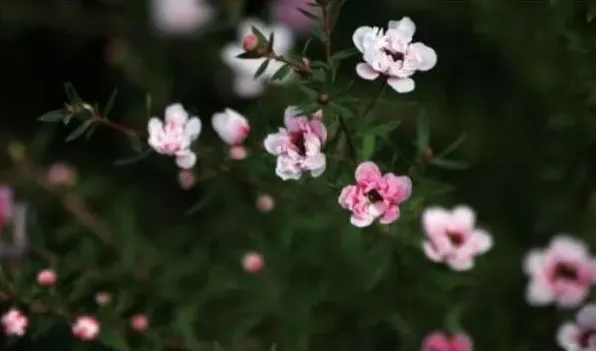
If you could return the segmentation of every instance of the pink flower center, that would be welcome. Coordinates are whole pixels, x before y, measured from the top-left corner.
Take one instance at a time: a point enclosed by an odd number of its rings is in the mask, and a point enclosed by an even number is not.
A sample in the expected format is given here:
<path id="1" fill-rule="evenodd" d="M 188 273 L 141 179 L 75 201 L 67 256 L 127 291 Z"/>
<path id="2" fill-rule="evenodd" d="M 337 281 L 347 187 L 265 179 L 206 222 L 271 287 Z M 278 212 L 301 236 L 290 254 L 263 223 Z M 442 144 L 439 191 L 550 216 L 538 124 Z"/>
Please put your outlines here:
<path id="1" fill-rule="evenodd" d="M 572 281 L 576 281 L 579 280 L 579 274 L 576 265 L 570 263 L 564 262 L 560 262 L 555 265 L 552 275 L 553 280 L 560 279 Z"/>
<path id="2" fill-rule="evenodd" d="M 383 201 L 383 198 L 376 189 L 372 189 L 374 190 L 371 190 L 365 194 L 367 198 L 370 203 L 375 203 Z"/>
<path id="3" fill-rule="evenodd" d="M 457 248 L 462 246 L 465 240 L 465 238 L 464 234 L 458 231 L 447 231 L 446 233 L 453 246 Z"/>
<path id="4" fill-rule="evenodd" d="M 300 156 L 305 156 L 306 154 L 306 150 L 304 133 L 300 132 L 295 132 L 290 134 L 290 139 L 292 144 L 296 147 L 297 151 Z"/>
<path id="5" fill-rule="evenodd" d="M 595 346 L 594 340 L 596 336 L 596 330 L 594 329 L 585 329 L 580 332 L 577 339 L 578 345 L 582 348 L 588 348 L 592 346 Z"/>

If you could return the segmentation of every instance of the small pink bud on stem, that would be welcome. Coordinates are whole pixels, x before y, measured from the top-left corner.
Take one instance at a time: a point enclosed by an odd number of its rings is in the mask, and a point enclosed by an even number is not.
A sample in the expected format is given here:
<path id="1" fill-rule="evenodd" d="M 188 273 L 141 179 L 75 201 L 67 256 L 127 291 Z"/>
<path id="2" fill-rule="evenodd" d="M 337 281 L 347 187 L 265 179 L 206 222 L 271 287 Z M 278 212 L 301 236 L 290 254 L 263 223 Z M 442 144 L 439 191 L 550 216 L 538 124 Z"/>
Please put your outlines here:
<path id="1" fill-rule="evenodd" d="M 37 276 L 37 281 L 39 285 L 46 288 L 51 287 L 56 283 L 57 279 L 57 275 L 54 270 L 49 269 L 45 269 L 45 270 L 40 271 Z"/>
<path id="2" fill-rule="evenodd" d="M 264 267 L 264 260 L 263 256 L 259 253 L 255 252 L 248 252 L 243 258 L 242 263 L 244 271 L 250 274 L 256 274 L 260 272 Z"/>
<path id="3" fill-rule="evenodd" d="M 256 35 L 252 33 L 250 33 L 244 37 L 242 44 L 243 45 L 243 49 L 248 52 L 256 50 L 259 45 L 259 41 Z"/>

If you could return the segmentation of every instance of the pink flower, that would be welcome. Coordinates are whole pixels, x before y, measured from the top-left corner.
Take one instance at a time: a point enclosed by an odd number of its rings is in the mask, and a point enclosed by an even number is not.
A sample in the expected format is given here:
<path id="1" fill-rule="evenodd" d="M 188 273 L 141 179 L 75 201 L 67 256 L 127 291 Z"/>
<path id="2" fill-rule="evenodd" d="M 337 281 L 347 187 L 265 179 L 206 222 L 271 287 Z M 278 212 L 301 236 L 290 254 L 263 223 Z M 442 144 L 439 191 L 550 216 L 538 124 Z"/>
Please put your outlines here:
<path id="1" fill-rule="evenodd" d="M 244 160 L 248 157 L 248 153 L 247 148 L 241 145 L 234 145 L 229 148 L 229 155 L 230 159 L 238 161 Z"/>
<path id="2" fill-rule="evenodd" d="M 267 194 L 261 194 L 257 199 L 257 209 L 263 213 L 267 213 L 274 209 L 275 203 L 274 199 L 269 195 Z"/>
<path id="3" fill-rule="evenodd" d="M 11 336 L 23 336 L 25 333 L 28 326 L 28 318 L 21 312 L 15 308 L 11 308 L 8 312 L 3 315 L 1 319 L 5 334 Z"/>
<path id="4" fill-rule="evenodd" d="M 437 207 L 432 207 L 425 210 L 422 217 L 422 223 L 426 238 L 423 244 L 423 249 L 427 257 L 434 262 L 442 262 L 448 265 L 452 270 L 462 271 L 472 269 L 474 262 L 474 258 L 478 255 L 486 253 L 492 246 L 493 243 L 490 234 L 483 230 L 475 227 L 476 216 L 473 210 L 465 206 L 458 206 L 451 211 Z"/>
<path id="5" fill-rule="evenodd" d="M 0 186 L 0 229 L 1 229 L 12 220 L 14 212 L 14 200 L 12 188 L 8 186 Z"/>
<path id="6" fill-rule="evenodd" d="M 267 152 L 277 157 L 276 173 L 281 179 L 286 180 L 292 179 L 297 180 L 301 178 L 303 172 L 309 171 L 312 177 L 319 177 L 324 171 L 326 167 L 326 158 L 321 149 L 327 138 L 327 132 L 325 126 L 321 121 L 300 115 L 300 113 L 294 106 L 290 106 L 285 110 L 284 119 L 285 128 L 280 128 L 278 133 L 269 134 L 264 141 L 264 146 Z"/>
<path id="7" fill-rule="evenodd" d="M 41 271 L 40 271 L 37 276 L 37 281 L 40 286 L 45 287 L 50 287 L 54 285 L 56 283 L 57 279 L 57 275 L 55 271 L 51 269 L 45 269 Z"/>
<path id="8" fill-rule="evenodd" d="M 427 336 L 423 342 L 421 350 L 424 351 L 473 351 L 473 344 L 471 338 L 467 334 L 463 333 L 458 333 L 452 337 L 448 337 L 448 336 L 441 332 L 433 332 Z"/>
<path id="9" fill-rule="evenodd" d="M 51 165 L 48 170 L 46 176 L 47 181 L 49 185 L 56 186 L 72 186 L 76 181 L 76 172 L 74 168 L 70 165 L 62 162 L 58 162 Z"/>
<path id="10" fill-rule="evenodd" d="M 320 9 L 308 5 L 310 1 L 308 0 L 274 0 L 271 6 L 273 15 L 276 21 L 287 26 L 297 33 L 308 34 L 313 27 L 318 23 L 305 16 L 297 10 L 300 8 L 304 9 L 320 17 Z"/>
<path id="11" fill-rule="evenodd" d="M 214 11 L 206 0 L 151 0 L 151 5 L 153 25 L 158 31 L 167 35 L 184 35 L 191 34 L 204 27 L 211 21 L 214 15 Z"/>
<path id="12" fill-rule="evenodd" d="M 130 324 L 132 329 L 138 332 L 143 332 L 147 330 L 149 326 L 149 321 L 146 315 L 144 314 L 136 314 L 132 316 L 130 320 Z"/>
<path id="13" fill-rule="evenodd" d="M 343 188 L 339 197 L 338 201 L 342 208 L 346 209 L 352 212 L 350 221 L 354 226 L 361 227 L 365 227 L 371 225 L 377 218 L 381 224 L 389 224 L 394 222 L 400 217 L 400 210 L 398 206 L 410 197 L 412 189 L 412 183 L 409 177 L 405 176 L 397 176 L 392 173 L 387 173 L 383 175 L 376 164 L 372 162 L 363 162 L 357 168 L 355 172 L 356 184 L 347 186 Z"/>
<path id="14" fill-rule="evenodd" d="M 90 341 L 96 339 L 100 332 L 100 327 L 99 323 L 95 317 L 91 316 L 79 316 L 75 321 L 72 326 L 72 332 L 76 338 L 85 341 Z"/>
<path id="15" fill-rule="evenodd" d="M 255 274 L 260 272 L 264 267 L 264 260 L 263 256 L 259 253 L 255 252 L 249 252 L 243 257 L 242 264 L 244 271 L 251 274 Z"/>
<path id="16" fill-rule="evenodd" d="M 187 190 L 191 189 L 195 184 L 196 182 L 196 178 L 193 172 L 189 170 L 184 170 L 184 169 L 179 171 L 178 176 L 178 180 L 179 184 L 182 189 Z"/>
<path id="17" fill-rule="evenodd" d="M 243 143 L 250 131 L 250 126 L 246 118 L 234 110 L 227 107 L 223 112 L 215 113 L 212 117 L 212 126 L 214 130 L 224 142 L 230 145 L 235 145 Z"/>
<path id="18" fill-rule="evenodd" d="M 541 306 L 553 303 L 564 308 L 571 308 L 580 304 L 586 297 L 591 287 L 596 281 L 596 262 L 591 256 L 585 244 L 581 240 L 564 235 L 554 236 L 547 248 L 542 250 L 534 249 L 529 251 L 524 258 L 523 265 L 524 273 L 530 277 L 526 293 L 527 300 L 530 305 Z"/>
<path id="19" fill-rule="evenodd" d="M 353 33 L 353 42 L 362 55 L 363 62 L 356 66 L 357 73 L 361 78 L 372 81 L 381 75 L 387 77 L 387 82 L 397 93 L 405 93 L 413 91 L 415 87 L 414 81 L 410 77 L 417 71 L 428 71 L 436 65 L 437 55 L 433 49 L 419 42 L 412 43 L 414 33 L 416 29 L 415 24 L 407 16 L 398 21 L 389 21 L 387 31 L 377 27 L 370 27 L 366 26 L 360 27 Z"/>
<path id="20" fill-rule="evenodd" d="M 596 350 L 596 305 L 590 304 L 583 307 L 577 314 L 575 323 L 573 322 L 566 322 L 559 328 L 556 336 L 557 344 L 566 351 L 589 351 Z"/>
<path id="21" fill-rule="evenodd" d="M 185 170 L 193 167 L 196 161 L 196 155 L 190 148 L 192 142 L 197 139 L 200 134 L 202 125 L 200 119 L 190 116 L 180 103 L 176 103 L 167 107 L 165 111 L 165 125 L 161 120 L 156 117 L 151 118 L 148 123 L 148 130 L 149 134 L 148 143 L 156 152 L 165 155 L 175 156 L 177 165 Z"/>

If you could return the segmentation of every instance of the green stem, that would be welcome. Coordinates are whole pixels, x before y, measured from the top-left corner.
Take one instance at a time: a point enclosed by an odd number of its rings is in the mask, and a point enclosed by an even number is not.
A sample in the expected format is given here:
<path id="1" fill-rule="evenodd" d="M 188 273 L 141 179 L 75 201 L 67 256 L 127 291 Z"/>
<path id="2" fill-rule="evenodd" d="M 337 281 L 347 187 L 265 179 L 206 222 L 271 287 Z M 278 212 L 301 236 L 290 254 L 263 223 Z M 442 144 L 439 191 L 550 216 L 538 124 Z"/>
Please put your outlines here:
<path id="1" fill-rule="evenodd" d="M 363 118 L 367 116 L 371 111 L 374 106 L 381 97 L 383 94 L 387 86 L 387 82 L 388 81 L 384 80 L 380 87 L 379 91 L 377 93 L 369 102 L 363 110 L 361 114 L 360 118 Z"/>

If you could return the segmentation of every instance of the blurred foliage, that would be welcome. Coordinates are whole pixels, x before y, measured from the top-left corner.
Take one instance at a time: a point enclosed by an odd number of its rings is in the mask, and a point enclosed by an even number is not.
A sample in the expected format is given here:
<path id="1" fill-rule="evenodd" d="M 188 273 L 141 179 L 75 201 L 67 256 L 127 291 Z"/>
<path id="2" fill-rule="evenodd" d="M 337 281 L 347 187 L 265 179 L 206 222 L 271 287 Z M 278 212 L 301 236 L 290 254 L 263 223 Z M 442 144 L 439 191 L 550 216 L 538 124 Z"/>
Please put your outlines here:
<path id="1" fill-rule="evenodd" d="M 0 97 L 4 117 L 0 136 L 6 144 L 17 139 L 25 143 L 31 169 L 40 172 L 53 161 L 67 160 L 77 166 L 80 178 L 75 190 L 47 192 L 4 158 L 3 176 L 36 211 L 29 226 L 33 251 L 27 261 L 5 265 L 23 302 L 38 297 L 56 306 L 68 305 L 77 313 L 93 313 L 124 331 L 127 315 L 146 311 L 153 325 L 145 336 L 125 332 L 131 350 L 143 350 L 146 340 L 160 340 L 165 332 L 173 336 L 171 349 L 216 350 L 215 340 L 226 350 L 268 350 L 275 343 L 279 350 L 415 350 L 429 330 L 462 327 L 473 336 L 478 350 L 555 350 L 554 330 L 572 314 L 551 308 L 530 308 L 524 301 L 525 278 L 521 274 L 521 256 L 532 246 L 543 246 L 554 232 L 570 232 L 594 246 L 596 132 L 596 5 L 586 1 L 417 0 L 346 1 L 332 36 L 334 48 L 352 48 L 352 31 L 360 25 L 384 26 L 387 20 L 409 16 L 417 23 L 417 39 L 434 48 L 440 57 L 436 69 L 418 76 L 415 93 L 386 96 L 369 115 L 372 121 L 391 121 L 395 126 L 375 148 L 375 158 L 386 160 L 397 173 L 406 173 L 416 154 L 416 132 L 422 110 L 429 124 L 431 148 L 439 153 L 465 133 L 466 137 L 452 155 L 470 166 L 456 171 L 430 165 L 405 209 L 405 219 L 390 227 L 391 236 L 352 227 L 323 178 L 283 183 L 273 174 L 273 158 L 266 164 L 249 159 L 240 165 L 226 160 L 232 171 L 199 183 L 191 192 L 177 187 L 175 166 L 166 157 L 152 157 L 125 167 L 114 167 L 113 162 L 133 154 L 127 137 L 110 130 L 98 127 L 92 138 L 63 143 L 74 127 L 36 122 L 40 115 L 64 106 L 63 82 L 70 81 L 85 101 L 104 107 L 115 87 L 119 90 L 109 118 L 143 130 L 149 116 L 162 114 L 164 106 L 178 100 L 207 122 L 212 113 L 231 105 L 249 118 L 253 129 L 248 141 L 255 144 L 280 124 L 284 108 L 302 96 L 300 90 L 273 88 L 257 100 L 238 100 L 229 90 L 231 74 L 220 60 L 221 45 L 234 39 L 237 19 L 248 14 L 266 16 L 266 2 L 213 1 L 221 10 L 216 24 L 200 37 L 188 39 L 161 38 L 148 28 L 148 5 L 141 1 L 0 1 L 3 93 Z M 481 223 L 493 233 L 496 244 L 472 272 L 455 274 L 427 261 L 418 248 L 420 208 L 430 202 L 449 204 L 466 202 L 478 210 Z M 88 347 L 72 339 L 68 326 L 45 314 L 30 313 L 31 337 L 9 344 L 8 350 Z M 354 79 L 351 94 L 368 99 L 376 93 L 378 83 L 359 81 L 354 73 L 355 57 L 349 57 L 339 67 L 336 86 L 343 87 Z M 73 193 L 96 211 L 103 240 L 67 210 Z M 240 258 L 248 250 L 262 251 L 267 263 L 262 275 L 249 276 L 242 271 Z M 51 293 L 34 288 L 35 273 L 49 265 L 57 270 L 61 279 Z M 126 350 L 122 340 L 105 328 L 96 349 Z M 253 203 L 263 191 L 276 197 L 276 208 L 269 215 L 258 212 Z M 200 142 L 213 146 L 208 157 L 226 159 L 212 130 L 205 127 Z M 98 311 L 92 297 L 101 290 L 114 293 L 114 303 Z M 322 59 L 322 46 L 312 43 L 305 54 L 313 60 Z M 351 182 L 352 170 L 330 168 L 326 172 L 348 175 L 340 184 Z M 245 181 L 253 176 L 263 180 L 258 186 Z M 364 121 L 350 119 L 354 130 Z M 198 203 L 194 214 L 184 212 Z M 147 112 L 147 94 L 153 100 Z M 300 194 L 292 199 L 281 194 Z"/>

